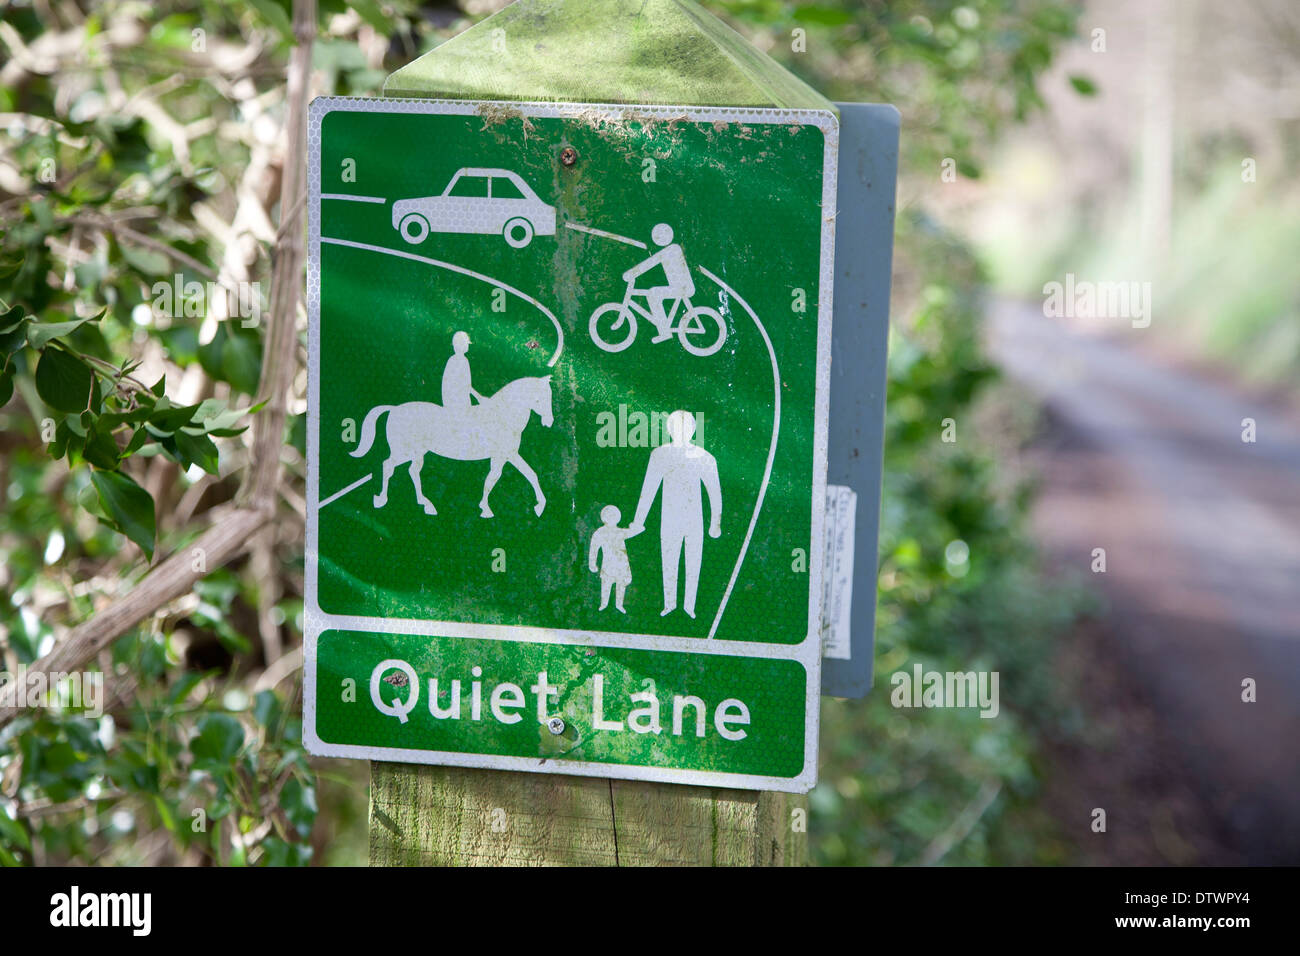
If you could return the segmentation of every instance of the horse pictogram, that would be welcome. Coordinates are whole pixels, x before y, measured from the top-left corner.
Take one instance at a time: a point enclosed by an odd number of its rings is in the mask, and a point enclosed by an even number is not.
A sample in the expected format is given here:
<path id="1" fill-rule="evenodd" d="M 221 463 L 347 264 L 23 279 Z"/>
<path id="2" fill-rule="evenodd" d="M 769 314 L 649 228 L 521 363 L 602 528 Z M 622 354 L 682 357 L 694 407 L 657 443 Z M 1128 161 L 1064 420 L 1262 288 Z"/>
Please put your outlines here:
<path id="1" fill-rule="evenodd" d="M 528 481 L 536 494 L 535 513 L 540 517 L 547 503 L 535 471 L 520 455 L 521 436 L 535 412 L 545 427 L 553 425 L 551 376 L 519 378 L 477 404 L 453 410 L 430 402 L 409 402 L 398 405 L 381 405 L 370 409 L 363 422 L 360 441 L 351 457 L 363 457 L 374 442 L 379 417 L 388 414 L 385 432 L 390 454 L 383 464 L 381 490 L 372 501 L 377 509 L 387 504 L 389 482 L 397 465 L 408 464 L 417 499 L 428 515 L 437 515 L 435 505 L 424 495 L 419 477 L 426 453 L 460 461 L 491 460 L 480 503 L 481 516 L 494 517 L 488 499 L 506 463 L 512 464 Z"/>

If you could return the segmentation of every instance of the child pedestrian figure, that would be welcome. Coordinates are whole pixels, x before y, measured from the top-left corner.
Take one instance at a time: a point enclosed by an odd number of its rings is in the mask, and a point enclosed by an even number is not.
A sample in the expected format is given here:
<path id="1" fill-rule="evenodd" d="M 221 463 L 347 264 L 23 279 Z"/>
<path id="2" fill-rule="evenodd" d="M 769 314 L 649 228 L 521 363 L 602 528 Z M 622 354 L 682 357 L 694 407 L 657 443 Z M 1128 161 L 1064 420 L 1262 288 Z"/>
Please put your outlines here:
<path id="1" fill-rule="evenodd" d="M 631 583 L 632 577 L 625 541 L 629 534 L 628 530 L 618 527 L 621 516 L 620 510 L 615 505 L 607 505 L 599 513 L 604 524 L 592 534 L 589 555 L 590 570 L 594 573 L 598 571 L 598 560 L 601 583 L 601 601 L 599 609 L 604 610 L 608 604 L 612 586 L 615 590 L 615 606 L 619 612 L 626 613 L 623 603 L 626 586 Z"/>

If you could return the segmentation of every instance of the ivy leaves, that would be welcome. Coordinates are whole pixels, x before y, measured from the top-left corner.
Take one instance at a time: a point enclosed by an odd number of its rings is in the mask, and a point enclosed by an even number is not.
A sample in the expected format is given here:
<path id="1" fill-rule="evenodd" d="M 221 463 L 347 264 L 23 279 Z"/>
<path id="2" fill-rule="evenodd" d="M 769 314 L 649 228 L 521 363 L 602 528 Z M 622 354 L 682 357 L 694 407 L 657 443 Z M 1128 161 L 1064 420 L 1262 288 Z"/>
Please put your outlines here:
<path id="1" fill-rule="evenodd" d="M 101 723 L 89 712 L 80 708 L 41 711 L 19 718 L 17 746 L 23 757 L 19 786 L 57 804 L 81 800 L 87 805 L 63 817 L 73 822 L 58 848 L 84 857 L 94 850 L 88 832 L 129 847 L 129 829 L 123 829 L 113 812 L 126 799 L 136 826 L 149 822 L 168 832 L 179 852 L 196 851 L 222 864 L 306 865 L 311 859 L 309 837 L 319 811 L 316 780 L 301 744 L 300 720 L 282 696 L 268 689 L 237 701 L 233 708 L 212 701 L 226 690 L 211 672 L 187 672 L 167 688 L 152 685 L 116 715 L 119 736 L 111 743 L 97 730 Z M 53 827 L 13 814 L 10 807 L 0 803 L 0 866 L 30 864 L 34 836 L 50 850 Z M 136 673 L 144 669 L 139 654 L 162 651 L 150 638 L 132 634 L 113 653 L 119 663 L 134 662 Z M 87 816 L 98 824 L 93 829 L 85 826 Z"/>
<path id="2" fill-rule="evenodd" d="M 54 627 L 82 621 L 139 576 L 139 556 L 178 547 L 241 483 L 243 432 L 260 379 L 264 337 L 260 283 L 274 262 L 265 224 L 275 227 L 277 192 L 261 169 L 278 169 L 264 97 L 281 97 L 288 50 L 295 42 L 286 0 L 162 11 L 117 4 L 62 18 L 56 3 L 6 9 L 5 22 L 28 47 L 57 37 L 37 72 L 16 68 L 0 90 L 5 133 L 0 140 L 6 187 L 0 190 L 0 451 L 5 474 L 0 519 L 4 589 L 16 599 L 5 623 L 14 659 L 30 665 L 54 639 Z M 213 569 L 185 600 L 117 639 L 107 651 L 105 718 L 86 708 L 39 708 L 9 722 L 0 751 L 5 797 L 0 803 L 0 862 L 287 864 L 307 862 L 319 797 L 303 746 L 295 690 L 255 689 L 269 656 L 260 653 L 262 601 L 273 592 L 278 629 L 291 644 L 297 629 L 300 546 L 289 537 L 274 542 L 273 580 L 253 561 Z M 354 37 L 330 36 L 341 61 L 318 67 L 331 92 L 371 93 L 384 76 L 358 55 Z M 380 3 L 320 0 L 322 26 L 355 5 L 366 18 Z M 251 53 L 238 85 L 217 65 L 231 47 Z M 246 256 L 249 271 L 225 280 L 218 265 L 233 246 Z M 408 32 L 425 28 L 410 0 L 395 0 Z M 393 36 L 390 13 L 380 33 Z"/>
<path id="3" fill-rule="evenodd" d="M 165 377 L 148 388 L 131 376 L 140 363 L 124 362 L 120 367 L 74 348 L 71 338 L 84 324 L 98 322 L 106 312 L 67 320 L 42 321 L 19 306 L 0 306 L 0 406 L 12 396 L 19 371 L 34 364 L 32 383 L 45 410 L 56 414 L 42 421 L 42 436 L 53 459 L 66 458 L 71 467 L 83 462 L 93 468 L 92 482 L 98 501 L 87 502 L 100 520 L 138 545 L 151 560 L 154 552 L 157 524 L 153 498 L 121 466 L 132 456 L 166 455 L 186 470 L 194 465 L 212 476 L 219 473 L 219 451 L 213 439 L 238 435 L 248 427 L 237 423 L 249 412 L 261 407 L 232 410 L 224 400 L 208 399 L 193 405 L 176 405 L 165 396 Z M 258 361 L 240 362 L 240 385 L 252 390 L 256 383 Z"/>

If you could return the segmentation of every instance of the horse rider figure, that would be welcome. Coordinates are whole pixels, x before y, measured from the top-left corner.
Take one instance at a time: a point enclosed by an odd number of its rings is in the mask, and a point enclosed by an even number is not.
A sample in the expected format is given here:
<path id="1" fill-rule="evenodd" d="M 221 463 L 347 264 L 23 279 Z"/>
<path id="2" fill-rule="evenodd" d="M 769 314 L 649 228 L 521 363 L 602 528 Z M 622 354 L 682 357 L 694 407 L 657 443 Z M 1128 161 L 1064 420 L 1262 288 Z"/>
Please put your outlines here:
<path id="1" fill-rule="evenodd" d="M 452 336 L 453 355 L 447 360 L 441 382 L 442 405 L 445 409 L 455 412 L 466 410 L 471 407 L 471 398 L 479 404 L 484 402 L 484 397 L 472 387 L 470 366 L 466 353 L 471 341 L 465 331 L 458 331 Z"/>

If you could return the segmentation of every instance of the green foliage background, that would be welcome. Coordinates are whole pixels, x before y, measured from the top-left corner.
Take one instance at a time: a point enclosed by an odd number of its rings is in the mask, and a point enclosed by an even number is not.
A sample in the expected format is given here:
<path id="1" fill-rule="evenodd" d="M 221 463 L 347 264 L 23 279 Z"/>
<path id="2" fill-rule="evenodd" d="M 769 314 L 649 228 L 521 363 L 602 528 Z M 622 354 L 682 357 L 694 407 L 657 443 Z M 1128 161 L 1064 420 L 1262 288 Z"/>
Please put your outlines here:
<path id="1" fill-rule="evenodd" d="M 153 556 L 181 549 L 232 500 L 248 458 L 249 410 L 260 367 L 262 329 L 227 320 L 205 328 L 201 309 L 160 322 L 150 312 L 156 281 L 206 282 L 226 251 L 211 221 L 235 218 L 252 157 L 283 117 L 283 83 L 290 38 L 288 2 L 5 2 L 0 7 L 13 80 L 0 88 L 0 164 L 0 386 L 0 629 L 9 671 L 47 652 L 59 634 L 141 578 Z M 1069 615 L 1068 603 L 1042 590 L 1020 528 L 1026 494 L 1002 481 L 973 409 L 993 377 L 977 346 L 983 276 L 968 249 L 925 214 L 946 158 L 973 177 L 998 131 L 1040 105 L 1035 81 L 1074 26 L 1074 8 L 1057 0 L 891 1 L 720 0 L 705 4 L 832 98 L 895 103 L 904 116 L 890 367 L 875 692 L 864 701 L 824 703 L 822 783 L 810 798 L 817 863 L 992 863 L 1061 860 L 1062 851 L 1035 805 L 1040 779 L 1035 747 L 1038 728 L 1069 716 L 1052 701 L 1044 666 L 1052 626 Z M 100 661 L 109 695 L 103 719 L 47 708 L 24 715 L 0 731 L 0 863 L 248 863 L 365 862 L 365 764 L 309 761 L 300 747 L 300 698 L 292 656 L 300 645 L 302 424 L 295 418 L 286 437 L 282 515 L 254 550 L 118 641 Z M 374 96 L 387 73 L 467 25 L 457 7 L 402 0 L 321 0 L 314 92 Z M 982 721 L 975 711 L 909 711 L 890 707 L 888 675 L 918 662 L 937 670 L 997 669 L 1002 674 L 1003 716 Z M 263 234 L 252 254 L 249 276 L 269 287 L 270 242 Z M 273 162 L 262 185 L 266 210 L 280 218 Z M 58 56 L 41 43 L 53 33 L 72 40 Z M 944 418 L 957 422 L 958 442 L 939 441 Z"/>

